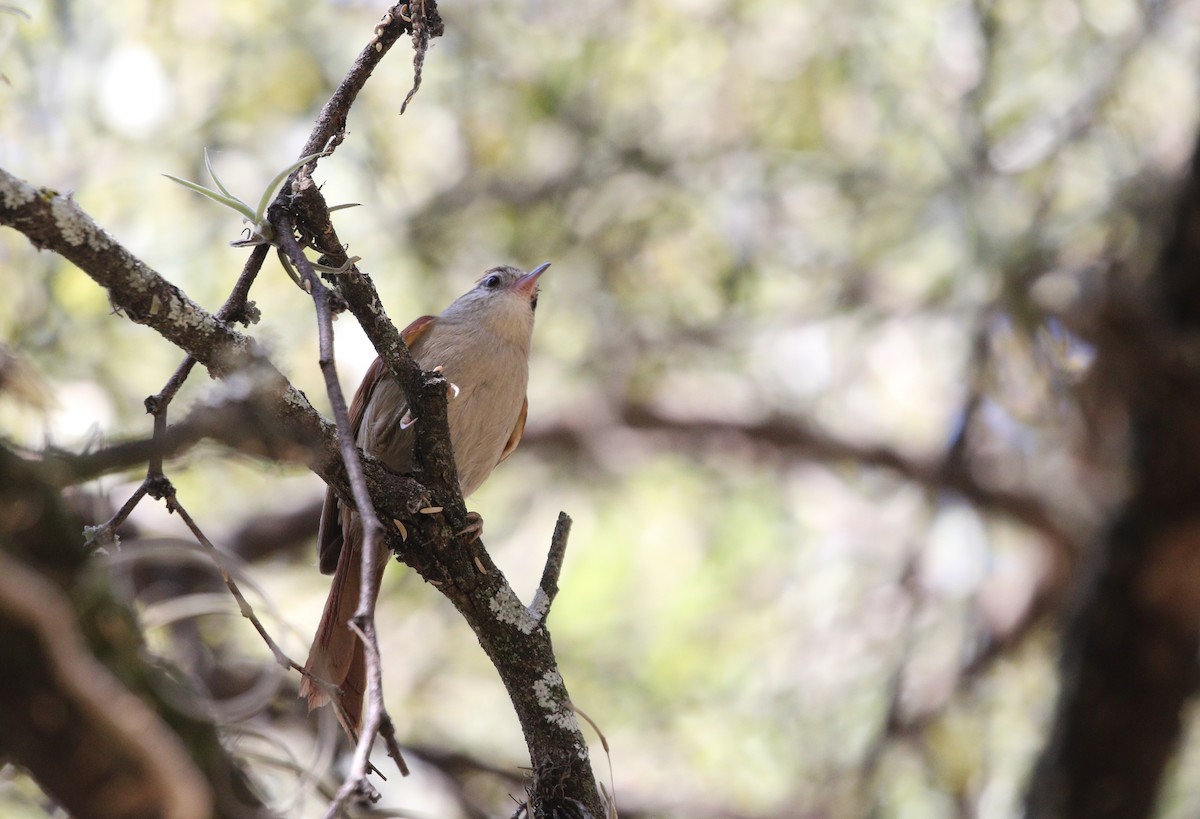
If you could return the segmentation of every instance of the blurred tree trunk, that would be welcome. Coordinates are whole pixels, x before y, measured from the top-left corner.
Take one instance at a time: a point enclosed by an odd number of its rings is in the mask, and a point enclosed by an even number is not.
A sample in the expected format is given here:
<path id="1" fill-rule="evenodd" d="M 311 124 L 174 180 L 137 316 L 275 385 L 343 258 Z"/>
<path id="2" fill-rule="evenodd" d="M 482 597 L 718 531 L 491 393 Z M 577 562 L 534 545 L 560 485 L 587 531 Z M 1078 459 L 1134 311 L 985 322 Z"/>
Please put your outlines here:
<path id="1" fill-rule="evenodd" d="M 23 767 L 54 802 L 79 819 L 206 819 L 217 816 L 263 817 L 271 815 L 237 760 L 226 751 L 214 724 L 194 715 L 205 713 L 203 702 L 195 699 L 162 660 L 148 660 L 137 622 L 129 607 L 111 593 L 104 576 L 82 550 L 82 522 L 73 518 L 43 465 L 0 445 L 0 760 Z"/>
<path id="2" fill-rule="evenodd" d="M 1200 145 L 1180 192 L 1174 222 L 1154 272 L 1109 300 L 1102 324 L 1093 379 L 1094 397 L 1104 415 L 1121 415 L 1129 442 L 1128 495 L 1102 538 L 1084 558 L 1083 578 L 1064 630 L 1061 663 L 1061 690 L 1048 742 L 1035 768 L 1026 801 L 1030 819 L 1143 817 L 1152 814 L 1166 767 L 1179 745 L 1184 707 L 1198 685 L 1197 659 L 1200 648 Z"/>

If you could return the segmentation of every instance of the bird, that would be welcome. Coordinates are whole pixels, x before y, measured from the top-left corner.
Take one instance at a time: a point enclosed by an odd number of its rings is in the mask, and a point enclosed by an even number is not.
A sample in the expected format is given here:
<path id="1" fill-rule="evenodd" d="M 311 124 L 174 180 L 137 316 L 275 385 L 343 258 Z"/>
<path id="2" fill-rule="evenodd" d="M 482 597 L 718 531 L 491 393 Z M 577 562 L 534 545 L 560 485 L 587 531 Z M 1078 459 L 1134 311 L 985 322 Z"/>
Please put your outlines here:
<path id="1" fill-rule="evenodd" d="M 510 456 L 521 440 L 528 411 L 527 386 L 532 336 L 540 279 L 550 264 L 546 262 L 527 273 L 508 265 L 491 268 L 467 291 L 436 316 L 421 316 L 400 334 L 417 364 L 424 370 L 439 369 L 449 384 L 448 424 L 462 496 L 469 496 L 487 479 L 495 467 Z M 366 679 L 364 646 L 348 625 L 359 604 L 362 528 L 355 512 L 327 489 L 318 531 L 319 569 L 334 577 L 307 661 L 299 693 L 311 711 L 330 702 L 328 690 L 312 681 L 314 677 L 338 687 L 339 715 L 356 732 L 361 722 Z M 358 446 L 399 474 L 414 471 L 415 423 L 404 391 L 377 356 L 364 376 L 349 408 L 349 421 Z M 375 559 L 372 593 L 377 595 L 386 563 L 386 547 Z"/>

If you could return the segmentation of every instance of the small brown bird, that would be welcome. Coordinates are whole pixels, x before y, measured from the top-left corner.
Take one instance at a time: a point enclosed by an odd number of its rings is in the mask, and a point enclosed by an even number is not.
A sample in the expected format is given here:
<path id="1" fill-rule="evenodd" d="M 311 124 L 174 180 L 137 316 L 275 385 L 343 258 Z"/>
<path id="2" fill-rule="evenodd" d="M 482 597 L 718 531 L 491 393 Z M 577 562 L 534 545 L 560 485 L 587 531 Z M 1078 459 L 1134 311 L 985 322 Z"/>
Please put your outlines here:
<path id="1" fill-rule="evenodd" d="M 441 367 L 444 376 L 453 386 L 448 408 L 448 423 L 462 495 L 469 496 L 518 445 L 526 422 L 528 366 L 540 275 L 550 266 L 547 262 L 528 273 L 504 265 L 490 270 L 439 315 L 417 318 L 401 334 L 416 362 L 425 370 Z M 319 565 L 322 573 L 335 575 L 305 668 L 310 673 L 339 687 L 341 703 L 354 728 L 360 724 L 366 674 L 363 644 L 347 626 L 359 603 L 362 529 L 353 510 L 342 505 L 331 490 L 327 491 L 318 534 Z M 358 446 L 401 474 L 413 470 L 414 420 L 410 414 L 407 399 L 400 385 L 386 373 L 383 362 L 377 357 L 364 377 L 350 406 L 349 418 Z M 328 694 L 305 677 L 299 692 L 312 710 L 329 702 Z M 374 588 L 377 593 L 386 562 L 386 552 L 377 556 Z"/>

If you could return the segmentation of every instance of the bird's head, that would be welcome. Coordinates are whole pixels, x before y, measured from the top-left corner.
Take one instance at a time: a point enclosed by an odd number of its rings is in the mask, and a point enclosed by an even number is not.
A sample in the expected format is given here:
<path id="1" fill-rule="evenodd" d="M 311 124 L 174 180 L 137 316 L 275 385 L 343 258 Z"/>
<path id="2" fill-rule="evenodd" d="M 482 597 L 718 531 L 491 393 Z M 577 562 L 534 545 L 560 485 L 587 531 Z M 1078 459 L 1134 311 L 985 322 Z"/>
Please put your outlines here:
<path id="1" fill-rule="evenodd" d="M 510 266 L 500 266 L 490 269 L 476 282 L 475 286 L 457 299 L 442 314 L 443 321 L 468 322 L 510 340 L 528 343 L 532 333 L 534 313 L 538 302 L 539 278 L 551 264 L 545 263 L 526 273 Z"/>

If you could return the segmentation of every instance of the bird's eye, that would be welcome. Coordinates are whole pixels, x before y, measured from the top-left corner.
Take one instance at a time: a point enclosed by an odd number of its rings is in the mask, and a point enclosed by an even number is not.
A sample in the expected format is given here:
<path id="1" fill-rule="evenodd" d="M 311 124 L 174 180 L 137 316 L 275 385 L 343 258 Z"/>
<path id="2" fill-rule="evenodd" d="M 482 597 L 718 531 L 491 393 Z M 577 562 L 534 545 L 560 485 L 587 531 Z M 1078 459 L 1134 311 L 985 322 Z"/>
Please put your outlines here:
<path id="1" fill-rule="evenodd" d="M 485 288 L 490 289 L 495 289 L 501 284 L 501 277 L 497 274 L 492 274 L 483 279 L 482 283 Z"/>

